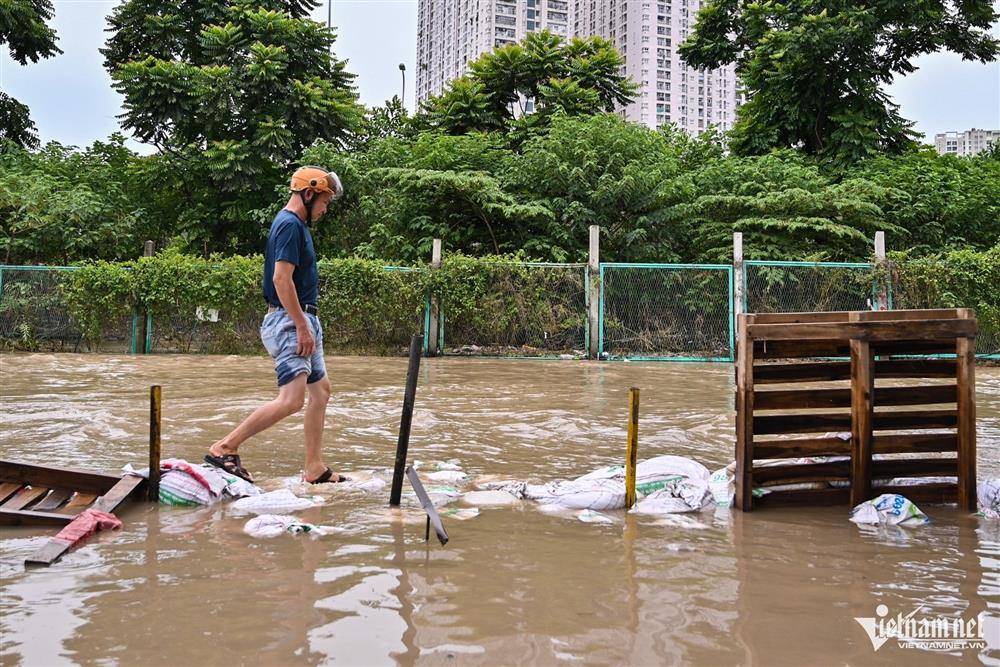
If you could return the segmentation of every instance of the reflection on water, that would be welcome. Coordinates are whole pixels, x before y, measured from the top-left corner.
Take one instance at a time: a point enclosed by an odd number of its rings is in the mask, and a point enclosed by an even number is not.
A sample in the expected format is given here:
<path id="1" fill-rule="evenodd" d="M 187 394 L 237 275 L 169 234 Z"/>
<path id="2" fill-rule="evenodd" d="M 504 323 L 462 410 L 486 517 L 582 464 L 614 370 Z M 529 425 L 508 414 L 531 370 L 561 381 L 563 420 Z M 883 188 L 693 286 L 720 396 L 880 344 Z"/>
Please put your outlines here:
<path id="1" fill-rule="evenodd" d="M 747 515 L 721 510 L 662 518 L 610 513 L 612 524 L 591 524 L 524 506 L 486 508 L 472 521 L 446 521 L 452 540 L 445 548 L 424 544 L 422 521 L 398 521 L 385 507 L 387 496 L 335 488 L 324 505 L 299 513 L 304 522 L 339 526 L 343 531 L 316 540 L 304 535 L 255 540 L 241 532 L 245 519 L 223 507 L 193 510 L 134 504 L 123 512 L 125 530 L 97 536 L 51 569 L 24 571 L 21 564 L 53 531 L 36 527 L 2 530 L 0 652 L 3 664 L 45 665 L 62 663 L 183 664 L 255 663 L 264 664 L 738 664 L 890 663 L 937 664 L 944 660 L 1000 662 L 1000 525 L 942 506 L 925 508 L 934 522 L 920 529 L 862 529 L 846 521 L 846 508 L 767 510 Z M 640 459 L 667 453 L 693 457 L 714 470 L 732 459 L 732 369 L 725 365 L 646 364 L 425 359 L 412 430 L 411 459 L 457 461 L 467 473 L 542 480 L 575 476 L 623 460 L 628 386 L 641 386 Z M 149 358 L 58 355 L 0 356 L 0 438 L 2 457 L 111 471 L 145 461 L 149 384 L 163 384 L 163 455 L 199 460 L 207 447 L 274 391 L 268 360 L 259 358 L 166 356 Z M 405 359 L 330 359 L 333 386 L 326 445 L 329 462 L 348 472 L 391 467 L 405 375 Z M 903 615 L 923 604 L 923 615 L 986 618 L 988 649 L 950 657 L 886 644 L 876 651 L 855 618 L 873 616 L 879 603 Z M 244 462 L 267 483 L 298 474 L 302 464 L 302 422 L 291 419 L 246 444 Z M 979 369 L 979 476 L 1000 476 L 1000 371 Z"/>

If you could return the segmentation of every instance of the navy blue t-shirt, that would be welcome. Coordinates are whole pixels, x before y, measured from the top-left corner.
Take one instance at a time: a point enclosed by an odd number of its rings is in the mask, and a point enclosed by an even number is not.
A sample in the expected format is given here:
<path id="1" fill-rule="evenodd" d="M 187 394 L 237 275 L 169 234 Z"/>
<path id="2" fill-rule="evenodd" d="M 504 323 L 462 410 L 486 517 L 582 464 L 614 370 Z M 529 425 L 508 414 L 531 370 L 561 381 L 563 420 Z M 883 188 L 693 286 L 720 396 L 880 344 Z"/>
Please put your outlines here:
<path id="1" fill-rule="evenodd" d="M 295 265 L 293 280 L 300 304 L 317 304 L 318 296 L 318 275 L 315 251 L 311 235 L 306 225 L 291 211 L 282 209 L 274 219 L 267 242 L 262 286 L 264 297 L 268 304 L 274 306 L 282 306 L 274 286 L 273 279 L 275 262 L 283 260 Z"/>

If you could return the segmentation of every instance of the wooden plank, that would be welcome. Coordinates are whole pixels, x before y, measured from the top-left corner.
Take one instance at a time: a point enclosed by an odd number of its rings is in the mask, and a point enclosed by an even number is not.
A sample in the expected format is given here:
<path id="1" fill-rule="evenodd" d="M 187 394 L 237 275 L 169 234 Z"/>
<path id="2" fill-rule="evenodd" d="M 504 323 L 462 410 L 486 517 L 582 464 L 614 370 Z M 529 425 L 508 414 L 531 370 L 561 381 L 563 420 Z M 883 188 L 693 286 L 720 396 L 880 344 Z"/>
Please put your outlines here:
<path id="1" fill-rule="evenodd" d="M 908 434 L 875 435 L 873 442 L 873 454 L 905 453 L 958 452 L 958 434 L 950 433 L 943 434 L 935 433 L 914 433 Z"/>
<path id="2" fill-rule="evenodd" d="M 977 506 L 976 479 L 976 414 L 975 391 L 975 342 L 974 338 L 962 337 L 957 342 L 957 366 L 956 373 L 958 400 L 957 430 L 958 438 L 958 504 L 964 511 L 975 511 Z M 966 315 L 972 315 L 972 310 L 965 310 Z"/>
<path id="3" fill-rule="evenodd" d="M 794 506 L 808 505 L 815 506 L 843 505 L 849 502 L 849 488 L 831 488 L 826 489 L 787 491 L 777 491 L 755 498 L 755 504 L 761 507 Z"/>
<path id="4" fill-rule="evenodd" d="M 737 374 L 736 425 L 737 432 L 735 457 L 736 465 L 734 503 L 737 509 L 750 512 L 753 508 L 753 495 L 752 462 L 754 458 L 754 438 L 756 431 L 756 422 L 753 415 L 754 405 L 754 379 L 753 375 L 754 347 L 747 333 L 748 326 L 756 320 L 754 315 L 740 314 L 739 319 L 736 370 Z"/>
<path id="5" fill-rule="evenodd" d="M 835 437 L 830 438 L 818 438 L 775 440 L 755 440 L 754 447 L 754 460 L 792 458 L 818 456 L 850 455 L 850 441 Z"/>
<path id="6" fill-rule="evenodd" d="M 755 410 L 777 410 L 850 407 L 852 400 L 852 393 L 850 389 L 812 389 L 759 391 L 755 393 Z M 874 404 L 881 406 L 897 406 L 954 403 L 956 399 L 956 385 L 930 385 L 913 387 L 881 387 L 874 390 Z"/>
<path id="7" fill-rule="evenodd" d="M 958 421 L 958 415 L 957 410 L 921 410 L 919 411 L 892 411 L 876 412 L 874 418 L 874 430 L 882 430 L 932 429 L 956 428 Z"/>
<path id="8" fill-rule="evenodd" d="M 831 361 L 829 362 L 774 363 L 764 364 L 756 364 L 753 369 L 755 385 L 762 384 L 832 381 L 850 379 L 850 362 Z"/>
<path id="9" fill-rule="evenodd" d="M 958 309 L 918 309 L 883 311 L 841 311 L 807 312 L 755 313 L 756 323 L 761 324 L 818 322 L 848 322 L 853 314 L 861 321 L 958 319 L 962 317 Z"/>
<path id="10" fill-rule="evenodd" d="M 933 459 L 899 459 L 874 461 L 872 467 L 872 475 L 880 479 L 888 479 L 901 477 L 950 476 L 956 475 L 958 471 L 958 460 L 954 458 L 935 458 Z"/>
<path id="11" fill-rule="evenodd" d="M 34 506 L 33 510 L 40 511 L 51 511 L 56 509 L 66 501 L 74 492 L 68 489 L 53 489 L 47 496 Z"/>
<path id="12" fill-rule="evenodd" d="M 0 482 L 18 482 L 35 486 L 44 486 L 50 488 L 70 488 L 83 492 L 101 494 L 113 487 L 118 480 L 118 476 L 110 475 L 75 469 L 50 467 L 4 460 L 0 460 Z"/>
<path id="13" fill-rule="evenodd" d="M 119 481 L 109 492 L 100 498 L 94 503 L 92 508 L 100 511 L 112 513 L 123 503 L 131 497 L 138 498 L 141 494 L 142 489 L 140 487 L 144 484 L 145 480 L 141 477 L 133 475 L 124 475 Z"/>
<path id="14" fill-rule="evenodd" d="M 752 324 L 748 326 L 748 335 L 755 340 L 808 340 L 855 339 L 869 341 L 886 341 L 959 338 L 964 336 L 974 337 L 976 333 L 976 321 L 967 319 L 937 319 L 933 320 L 894 320 L 869 322 L 794 323 L 790 324 Z"/>
<path id="15" fill-rule="evenodd" d="M 855 311 L 859 320 L 864 321 L 882 321 L 889 320 L 896 321 L 961 319 L 960 309 L 950 308 L 952 309 L 920 309 L 877 311 Z"/>
<path id="16" fill-rule="evenodd" d="M 956 503 L 958 499 L 958 484 L 936 483 L 932 484 L 876 487 L 872 490 L 875 496 L 886 493 L 894 493 L 903 495 L 913 502 L 918 504 L 951 503 Z"/>
<path id="17" fill-rule="evenodd" d="M 844 461 L 804 464 L 775 465 L 771 466 L 753 467 L 753 478 L 756 486 L 763 487 L 777 485 L 832 481 L 847 481 L 850 477 L 851 470 L 850 461 Z"/>
<path id="18" fill-rule="evenodd" d="M 20 510 L 27 507 L 49 493 L 49 488 L 45 487 L 29 487 L 24 488 L 4 503 L 2 507 L 8 510 Z"/>
<path id="19" fill-rule="evenodd" d="M 926 340 L 908 340 L 877 342 L 872 343 L 873 354 L 880 355 L 948 355 L 955 353 L 955 339 Z"/>
<path id="20" fill-rule="evenodd" d="M 868 340 L 851 340 L 851 416 L 852 426 L 850 479 L 851 483 L 849 501 L 852 507 L 870 497 L 874 411 L 874 360 Z"/>
<path id="21" fill-rule="evenodd" d="M 0 525 L 64 525 L 69 523 L 75 516 L 62 513 L 41 512 L 32 510 L 9 510 L 0 506 Z"/>
<path id="22" fill-rule="evenodd" d="M 106 494 L 97 500 L 93 505 L 92 509 L 105 512 L 112 512 L 130 497 L 141 497 L 146 480 L 140 477 L 128 475 L 121 478 L 117 484 Z M 37 565 L 48 566 L 60 558 L 71 548 L 76 545 L 61 539 L 52 538 L 29 558 L 25 559 L 25 565 Z"/>
<path id="23" fill-rule="evenodd" d="M 794 340 L 768 341 L 759 340 L 754 342 L 755 359 L 766 359 L 830 358 L 849 357 L 849 343 L 845 340 Z M 873 352 L 877 355 L 938 355 L 955 353 L 955 339 L 943 340 L 909 340 L 878 342 L 873 343 Z"/>
<path id="24" fill-rule="evenodd" d="M 75 515 L 82 511 L 91 505 L 98 496 L 95 494 L 76 492 L 69 502 L 57 511 L 60 513 Z"/>
<path id="25" fill-rule="evenodd" d="M 876 377 L 881 378 L 954 378 L 956 373 L 956 361 L 952 359 L 887 359 L 885 360 L 877 360 L 875 365 Z"/>
<path id="26" fill-rule="evenodd" d="M 851 403 L 851 390 L 846 388 L 841 389 L 806 389 L 759 391 L 755 392 L 754 411 L 767 410 L 778 410 L 849 407 Z"/>
<path id="27" fill-rule="evenodd" d="M 792 312 L 770 313 L 754 313 L 755 323 L 760 324 L 814 323 L 843 322 L 849 321 L 850 311 L 826 311 L 822 312 Z"/>
<path id="28" fill-rule="evenodd" d="M 1 504 L 13 496 L 24 487 L 24 484 L 16 482 L 7 482 L 0 484 L 0 504 Z"/>
<path id="29" fill-rule="evenodd" d="M 840 413 L 825 413 L 782 415 L 753 416 L 753 434 L 758 435 L 772 435 L 802 433 L 833 432 L 847 432 L 851 430 L 851 413 L 844 412 Z"/>
<path id="30" fill-rule="evenodd" d="M 761 340 L 753 341 L 754 359 L 787 359 L 821 357 L 846 357 L 849 353 L 849 346 L 848 341 L 829 339 L 827 340 L 813 340 L 765 341 Z"/>

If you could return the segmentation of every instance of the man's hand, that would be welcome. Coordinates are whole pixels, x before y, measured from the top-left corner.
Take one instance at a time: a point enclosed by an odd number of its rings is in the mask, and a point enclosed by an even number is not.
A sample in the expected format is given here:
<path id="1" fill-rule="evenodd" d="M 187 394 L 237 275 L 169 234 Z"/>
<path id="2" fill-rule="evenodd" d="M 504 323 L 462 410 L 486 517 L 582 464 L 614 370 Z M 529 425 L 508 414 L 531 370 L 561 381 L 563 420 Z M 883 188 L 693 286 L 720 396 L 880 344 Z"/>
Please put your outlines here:
<path id="1" fill-rule="evenodd" d="M 315 339 L 311 331 L 307 321 L 299 325 L 296 325 L 297 343 L 297 356 L 310 357 L 315 350 Z"/>

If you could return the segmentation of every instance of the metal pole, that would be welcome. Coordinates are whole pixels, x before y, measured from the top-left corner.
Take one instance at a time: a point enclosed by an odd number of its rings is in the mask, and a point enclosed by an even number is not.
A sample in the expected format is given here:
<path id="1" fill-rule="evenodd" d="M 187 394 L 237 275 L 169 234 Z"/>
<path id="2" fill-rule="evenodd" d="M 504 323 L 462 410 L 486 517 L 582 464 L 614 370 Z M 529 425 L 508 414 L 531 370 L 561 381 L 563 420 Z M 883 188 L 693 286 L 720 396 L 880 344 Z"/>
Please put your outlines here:
<path id="1" fill-rule="evenodd" d="M 632 386 L 629 390 L 629 420 L 627 434 L 626 488 L 626 511 L 634 505 L 636 497 L 636 477 L 639 399 L 640 389 Z"/>
<path id="2" fill-rule="evenodd" d="M 590 297 L 588 318 L 589 322 L 589 358 L 597 359 L 599 355 L 599 348 L 600 288 L 599 235 L 601 228 L 597 225 L 590 225 L 589 230 L 589 251 L 588 264 L 591 281 L 587 287 L 590 291 Z"/>
<path id="3" fill-rule="evenodd" d="M 152 502 L 158 502 L 159 483 L 160 479 L 161 435 L 161 386 L 153 385 L 150 389 L 150 418 L 149 441 L 149 471 L 147 499 Z"/>
<path id="4" fill-rule="evenodd" d="M 406 463 L 412 417 L 423 339 L 423 335 L 414 335 L 411 340 L 408 370 L 397 447 L 393 477 L 390 495 L 390 506 L 399 506 Z"/>
<path id="5" fill-rule="evenodd" d="M 402 80 L 401 102 L 405 108 L 405 64 L 400 62 L 399 67 L 400 72 L 401 70 Z"/>

